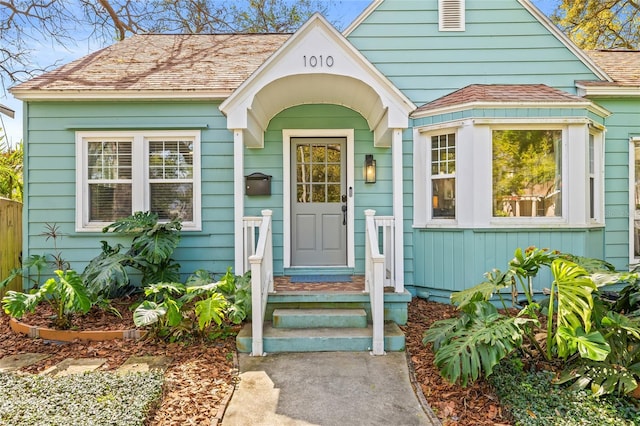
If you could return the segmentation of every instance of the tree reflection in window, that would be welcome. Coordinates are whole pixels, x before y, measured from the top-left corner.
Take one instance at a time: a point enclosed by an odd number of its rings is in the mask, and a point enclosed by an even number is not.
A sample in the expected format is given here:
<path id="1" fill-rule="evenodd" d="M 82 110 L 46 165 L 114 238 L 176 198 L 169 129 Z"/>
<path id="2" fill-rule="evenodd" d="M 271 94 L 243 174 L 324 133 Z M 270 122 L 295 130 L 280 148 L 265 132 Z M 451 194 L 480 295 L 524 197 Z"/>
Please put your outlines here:
<path id="1" fill-rule="evenodd" d="M 493 216 L 512 217 L 562 217 L 562 148 L 562 130 L 494 130 L 492 134 L 493 150 Z"/>
<path id="2" fill-rule="evenodd" d="M 315 143 L 296 143 L 296 184 L 297 202 L 302 203 L 339 203 L 341 198 L 341 144 L 329 144 Z"/>

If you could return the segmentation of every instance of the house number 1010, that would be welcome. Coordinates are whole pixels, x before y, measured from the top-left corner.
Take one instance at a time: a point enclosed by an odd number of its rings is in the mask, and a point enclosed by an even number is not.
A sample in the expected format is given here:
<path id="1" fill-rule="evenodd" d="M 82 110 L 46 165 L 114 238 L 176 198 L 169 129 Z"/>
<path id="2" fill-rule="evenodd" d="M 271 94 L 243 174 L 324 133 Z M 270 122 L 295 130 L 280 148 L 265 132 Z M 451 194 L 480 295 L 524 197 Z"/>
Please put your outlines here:
<path id="1" fill-rule="evenodd" d="M 305 54 L 303 57 L 304 67 L 309 67 L 313 68 L 320 67 L 332 67 L 334 64 L 334 60 L 333 56 L 328 56 L 324 57 L 321 55 L 315 56 L 315 55 L 307 57 Z"/>

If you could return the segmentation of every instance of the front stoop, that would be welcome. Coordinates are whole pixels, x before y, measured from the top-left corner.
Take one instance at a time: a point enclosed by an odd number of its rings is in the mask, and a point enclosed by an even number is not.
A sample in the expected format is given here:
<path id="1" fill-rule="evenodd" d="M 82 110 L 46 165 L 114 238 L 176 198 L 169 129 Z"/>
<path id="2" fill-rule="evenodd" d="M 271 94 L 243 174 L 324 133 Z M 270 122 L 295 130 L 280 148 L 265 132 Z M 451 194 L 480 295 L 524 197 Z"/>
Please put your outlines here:
<path id="1" fill-rule="evenodd" d="M 273 320 L 264 323 L 263 350 L 267 353 L 298 352 L 351 352 L 370 351 L 372 344 L 372 325 L 368 324 L 366 311 L 362 309 L 274 309 L 273 314 Z M 402 351 L 405 347 L 405 336 L 395 322 L 386 322 L 384 331 L 385 351 Z M 236 338 L 238 351 L 242 353 L 251 353 L 252 339 L 251 323 L 244 326 Z"/>

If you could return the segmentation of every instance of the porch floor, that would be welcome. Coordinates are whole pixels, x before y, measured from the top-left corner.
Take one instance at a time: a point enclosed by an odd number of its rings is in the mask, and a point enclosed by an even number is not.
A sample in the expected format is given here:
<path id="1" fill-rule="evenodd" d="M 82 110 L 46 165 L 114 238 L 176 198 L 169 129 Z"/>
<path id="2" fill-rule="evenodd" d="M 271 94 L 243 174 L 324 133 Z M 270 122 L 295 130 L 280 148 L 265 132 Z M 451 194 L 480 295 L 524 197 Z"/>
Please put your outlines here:
<path id="1" fill-rule="evenodd" d="M 365 284 L 364 275 L 352 275 L 352 282 L 311 282 L 307 283 L 303 282 L 299 282 L 291 283 L 291 276 L 280 276 L 274 277 L 274 289 L 276 293 L 285 292 L 337 292 L 335 293 L 355 292 L 364 293 Z"/>

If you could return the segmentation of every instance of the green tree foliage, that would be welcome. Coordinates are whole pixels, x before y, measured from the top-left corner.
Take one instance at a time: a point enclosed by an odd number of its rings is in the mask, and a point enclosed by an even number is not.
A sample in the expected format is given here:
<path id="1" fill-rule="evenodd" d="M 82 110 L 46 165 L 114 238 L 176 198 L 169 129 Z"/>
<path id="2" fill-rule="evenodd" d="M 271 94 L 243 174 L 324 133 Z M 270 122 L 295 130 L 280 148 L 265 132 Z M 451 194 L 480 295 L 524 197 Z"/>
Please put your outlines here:
<path id="1" fill-rule="evenodd" d="M 636 0 L 562 0 L 552 16 L 552 20 L 580 47 L 584 49 L 640 49 L 640 1 Z"/>
<path id="2" fill-rule="evenodd" d="M 23 183 L 23 178 L 22 174 L 23 166 L 23 145 L 20 143 L 14 147 L 8 145 L 0 135 L 0 197 L 11 199 L 18 201 L 22 201 Z"/>

